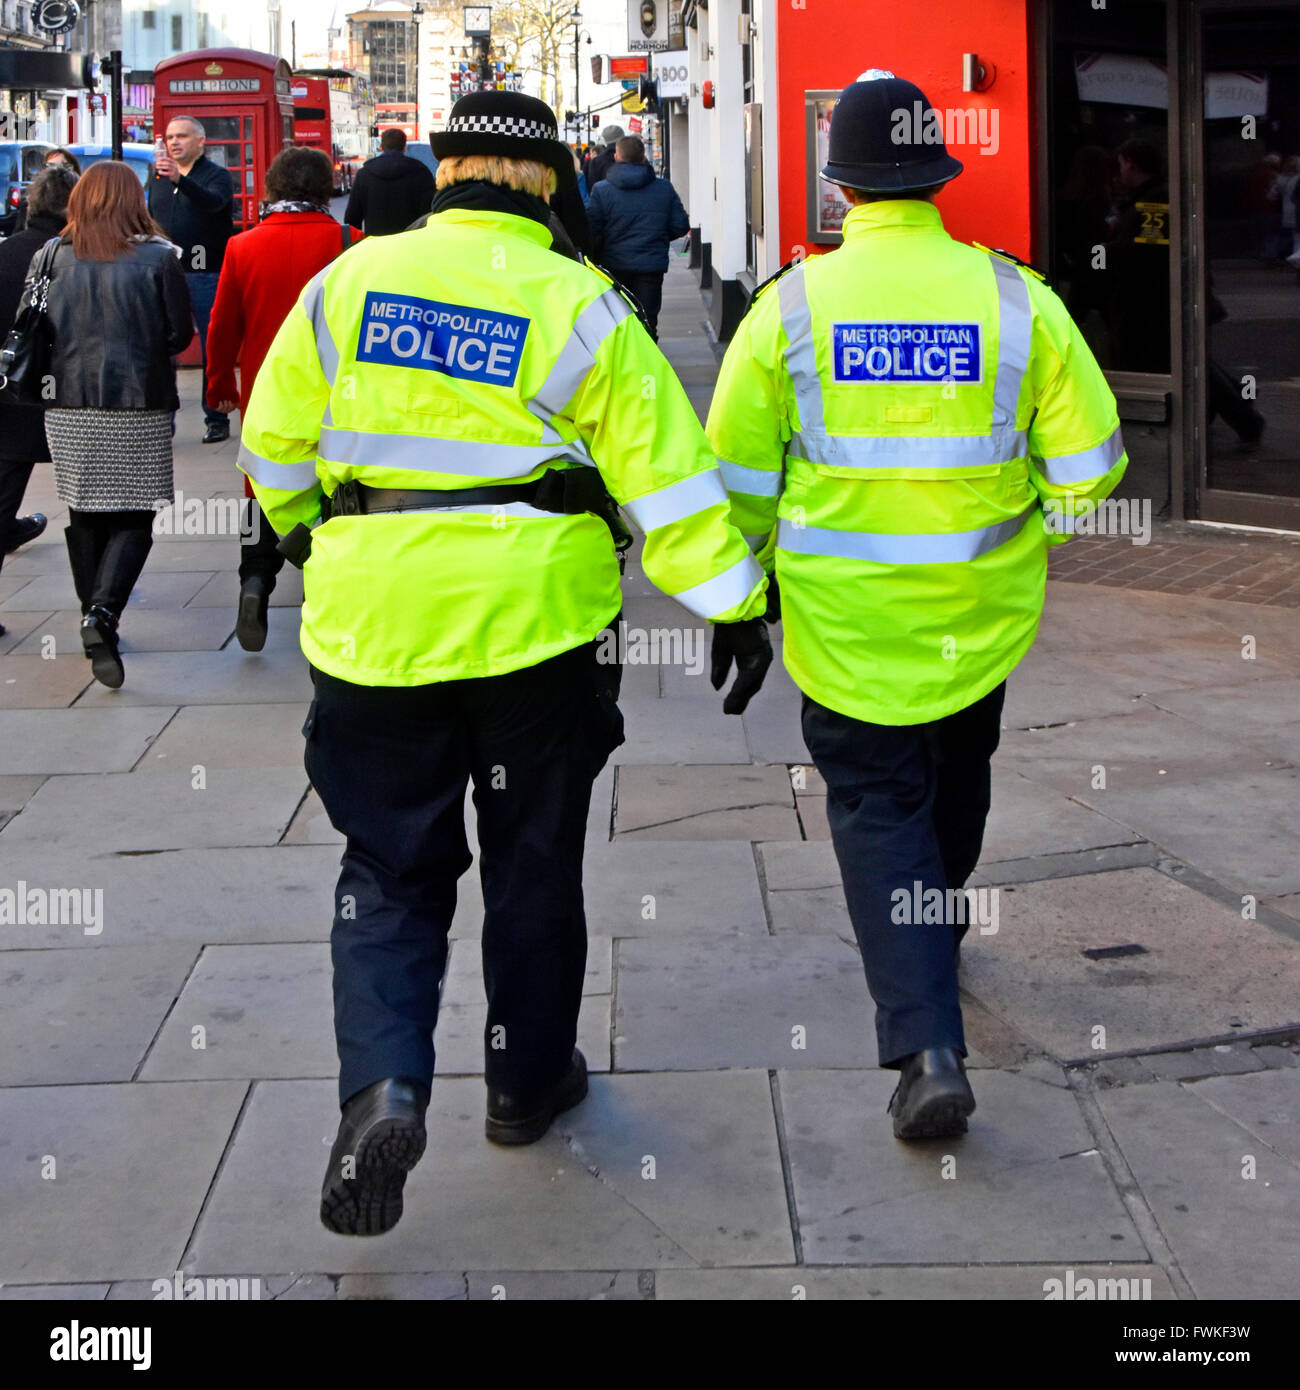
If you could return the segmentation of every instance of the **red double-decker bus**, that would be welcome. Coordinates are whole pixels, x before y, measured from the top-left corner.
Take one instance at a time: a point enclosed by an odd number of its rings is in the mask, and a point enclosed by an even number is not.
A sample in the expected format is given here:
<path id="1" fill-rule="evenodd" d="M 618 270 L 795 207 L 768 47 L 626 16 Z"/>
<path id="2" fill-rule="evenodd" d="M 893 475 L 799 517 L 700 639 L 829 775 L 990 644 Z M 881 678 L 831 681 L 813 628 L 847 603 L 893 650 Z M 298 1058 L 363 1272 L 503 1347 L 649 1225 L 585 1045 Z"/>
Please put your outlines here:
<path id="1" fill-rule="evenodd" d="M 321 149 L 330 157 L 333 167 L 336 193 L 346 193 L 363 163 L 374 153 L 375 115 L 369 80 L 365 74 L 345 69 L 309 69 L 295 71 L 291 80 L 294 105 L 294 144 Z"/>

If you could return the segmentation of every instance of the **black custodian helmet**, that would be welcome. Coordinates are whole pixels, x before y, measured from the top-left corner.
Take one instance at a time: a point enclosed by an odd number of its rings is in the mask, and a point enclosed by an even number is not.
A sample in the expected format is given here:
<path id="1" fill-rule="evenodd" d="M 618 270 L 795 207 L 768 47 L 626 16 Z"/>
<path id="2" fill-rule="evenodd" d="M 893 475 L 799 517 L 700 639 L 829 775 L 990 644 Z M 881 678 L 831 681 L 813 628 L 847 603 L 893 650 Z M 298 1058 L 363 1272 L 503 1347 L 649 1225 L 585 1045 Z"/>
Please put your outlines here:
<path id="1" fill-rule="evenodd" d="M 962 172 L 963 164 L 947 153 L 938 119 L 929 115 L 933 107 L 919 87 L 886 71 L 873 69 L 845 88 L 834 109 L 831 120 L 828 162 L 820 172 L 822 178 L 842 186 L 866 192 L 901 192 L 946 183 Z"/>

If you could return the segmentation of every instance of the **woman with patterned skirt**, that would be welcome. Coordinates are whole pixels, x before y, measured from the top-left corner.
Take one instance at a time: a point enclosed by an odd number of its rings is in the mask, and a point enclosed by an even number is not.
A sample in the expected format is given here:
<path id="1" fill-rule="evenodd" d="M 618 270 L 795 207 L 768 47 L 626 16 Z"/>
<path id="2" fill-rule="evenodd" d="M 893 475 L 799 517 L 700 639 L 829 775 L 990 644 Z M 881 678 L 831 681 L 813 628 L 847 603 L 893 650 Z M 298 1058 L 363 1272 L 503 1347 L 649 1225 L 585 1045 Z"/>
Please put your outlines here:
<path id="1" fill-rule="evenodd" d="M 96 679 L 114 689 L 124 678 L 118 647 L 118 623 L 151 548 L 156 510 L 173 502 L 172 414 L 178 407 L 173 358 L 191 342 L 194 332 L 188 292 L 177 252 L 148 214 L 142 187 L 127 164 L 107 160 L 92 166 L 78 182 L 69 199 L 67 223 L 53 261 L 48 299 L 53 396 L 44 420 L 59 498 L 70 508 L 66 536 L 74 583 L 82 610 L 81 639 Z"/>

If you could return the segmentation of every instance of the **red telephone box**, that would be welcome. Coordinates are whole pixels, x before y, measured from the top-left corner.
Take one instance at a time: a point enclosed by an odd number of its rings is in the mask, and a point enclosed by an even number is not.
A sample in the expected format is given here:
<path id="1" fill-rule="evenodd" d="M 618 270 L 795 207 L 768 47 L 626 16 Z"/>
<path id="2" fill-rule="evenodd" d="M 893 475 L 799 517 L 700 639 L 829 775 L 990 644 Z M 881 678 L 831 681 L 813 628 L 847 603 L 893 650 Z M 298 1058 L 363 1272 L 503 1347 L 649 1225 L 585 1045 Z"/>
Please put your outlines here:
<path id="1" fill-rule="evenodd" d="M 205 155 L 228 170 L 235 188 L 234 219 L 236 232 L 256 224 L 267 168 L 282 148 L 293 144 L 293 105 L 290 64 L 284 59 L 252 50 L 226 48 L 184 53 L 157 63 L 155 70 L 154 131 L 161 137 L 171 119 L 190 114 L 202 123 L 206 133 Z"/>

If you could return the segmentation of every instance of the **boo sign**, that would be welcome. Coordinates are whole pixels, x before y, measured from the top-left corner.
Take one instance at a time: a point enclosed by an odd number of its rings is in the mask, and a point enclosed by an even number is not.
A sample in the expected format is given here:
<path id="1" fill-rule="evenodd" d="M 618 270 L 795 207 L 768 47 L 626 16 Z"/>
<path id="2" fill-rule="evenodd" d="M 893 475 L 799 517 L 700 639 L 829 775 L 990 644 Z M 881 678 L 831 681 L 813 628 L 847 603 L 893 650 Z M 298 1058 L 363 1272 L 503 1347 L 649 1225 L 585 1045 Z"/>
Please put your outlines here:
<path id="1" fill-rule="evenodd" d="M 836 323 L 831 326 L 835 382 L 871 383 L 940 382 L 980 383 L 982 376 L 981 327 L 979 323 Z"/>
<path id="2" fill-rule="evenodd" d="M 523 317 L 391 293 L 369 292 L 365 299 L 356 355 L 356 361 L 433 370 L 460 379 L 507 387 L 514 385 L 530 320 Z"/>

